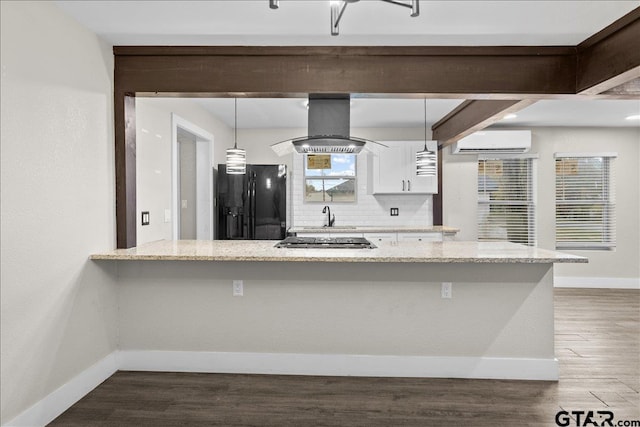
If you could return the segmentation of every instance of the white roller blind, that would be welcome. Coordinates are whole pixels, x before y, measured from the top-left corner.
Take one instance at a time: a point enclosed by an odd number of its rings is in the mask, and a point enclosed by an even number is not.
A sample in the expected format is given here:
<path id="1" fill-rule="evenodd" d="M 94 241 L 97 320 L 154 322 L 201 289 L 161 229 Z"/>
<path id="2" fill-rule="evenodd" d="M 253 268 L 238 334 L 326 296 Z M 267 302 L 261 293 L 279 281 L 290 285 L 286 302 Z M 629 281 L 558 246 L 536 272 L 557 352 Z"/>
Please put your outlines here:
<path id="1" fill-rule="evenodd" d="M 505 158 L 501 159 L 478 159 L 478 241 L 508 241 L 535 246 L 535 213 L 533 168 L 534 158 Z"/>
<path id="2" fill-rule="evenodd" d="M 556 249 L 609 249 L 614 248 L 616 243 L 615 228 L 615 204 L 614 183 L 612 171 L 613 154 L 591 156 L 564 154 L 556 154 Z"/>

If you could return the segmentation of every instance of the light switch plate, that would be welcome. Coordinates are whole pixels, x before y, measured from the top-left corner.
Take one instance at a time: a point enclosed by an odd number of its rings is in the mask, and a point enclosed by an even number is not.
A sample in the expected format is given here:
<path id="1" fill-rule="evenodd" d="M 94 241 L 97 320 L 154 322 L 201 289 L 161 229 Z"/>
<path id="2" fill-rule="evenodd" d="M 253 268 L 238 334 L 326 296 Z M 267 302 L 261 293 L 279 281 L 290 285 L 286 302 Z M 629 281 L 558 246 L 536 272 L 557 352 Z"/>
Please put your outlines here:
<path id="1" fill-rule="evenodd" d="M 399 216 L 399 208 L 390 208 L 390 216 Z"/>
<path id="2" fill-rule="evenodd" d="M 142 211 L 141 220 L 141 224 L 142 226 L 149 225 L 150 223 L 150 215 L 149 211 Z"/>

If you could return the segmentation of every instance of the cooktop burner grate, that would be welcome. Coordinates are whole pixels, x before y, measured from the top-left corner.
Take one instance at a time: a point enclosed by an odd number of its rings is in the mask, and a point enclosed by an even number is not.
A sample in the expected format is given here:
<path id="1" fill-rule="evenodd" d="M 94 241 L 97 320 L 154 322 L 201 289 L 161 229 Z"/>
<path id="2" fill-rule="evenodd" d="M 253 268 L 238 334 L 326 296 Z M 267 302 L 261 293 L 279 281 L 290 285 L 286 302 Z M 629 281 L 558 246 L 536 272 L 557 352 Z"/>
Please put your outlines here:
<path id="1" fill-rule="evenodd" d="M 364 249 L 371 249 L 377 247 L 366 239 L 361 237 L 301 237 L 291 236 L 293 237 L 288 237 L 274 246 L 281 248 L 341 248 Z"/>

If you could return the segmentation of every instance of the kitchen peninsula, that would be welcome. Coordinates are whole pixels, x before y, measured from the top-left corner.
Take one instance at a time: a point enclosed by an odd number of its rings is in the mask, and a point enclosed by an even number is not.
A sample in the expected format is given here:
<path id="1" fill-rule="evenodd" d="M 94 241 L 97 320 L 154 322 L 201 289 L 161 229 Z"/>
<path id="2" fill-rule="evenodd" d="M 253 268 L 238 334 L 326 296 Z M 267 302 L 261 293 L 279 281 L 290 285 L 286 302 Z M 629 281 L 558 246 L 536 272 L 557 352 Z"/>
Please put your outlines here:
<path id="1" fill-rule="evenodd" d="M 559 377 L 554 352 L 553 263 L 587 263 L 586 258 L 505 242 L 376 242 L 376 249 L 300 249 L 274 248 L 276 241 L 161 241 L 90 256 L 120 282 L 121 349 L 122 369 L 136 370 L 265 373 L 284 374 L 488 378 L 555 380 Z M 242 281 L 238 292 L 234 282 Z"/>

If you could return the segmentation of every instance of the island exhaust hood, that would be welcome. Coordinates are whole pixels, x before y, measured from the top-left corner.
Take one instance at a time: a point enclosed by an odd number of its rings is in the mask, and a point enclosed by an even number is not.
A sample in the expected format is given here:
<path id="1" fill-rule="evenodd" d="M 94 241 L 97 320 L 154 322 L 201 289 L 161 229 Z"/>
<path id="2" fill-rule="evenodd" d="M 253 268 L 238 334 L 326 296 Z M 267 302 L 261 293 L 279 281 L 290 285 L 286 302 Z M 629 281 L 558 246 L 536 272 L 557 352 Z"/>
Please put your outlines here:
<path id="1" fill-rule="evenodd" d="M 319 153 L 326 154 L 334 153 L 339 154 L 356 154 L 361 152 L 367 142 L 383 145 L 374 141 L 350 136 L 350 95 L 310 94 L 308 105 L 308 136 L 293 139 L 274 144 L 272 148 L 280 155 L 286 154 L 291 145 L 298 153 L 309 154 Z"/>

